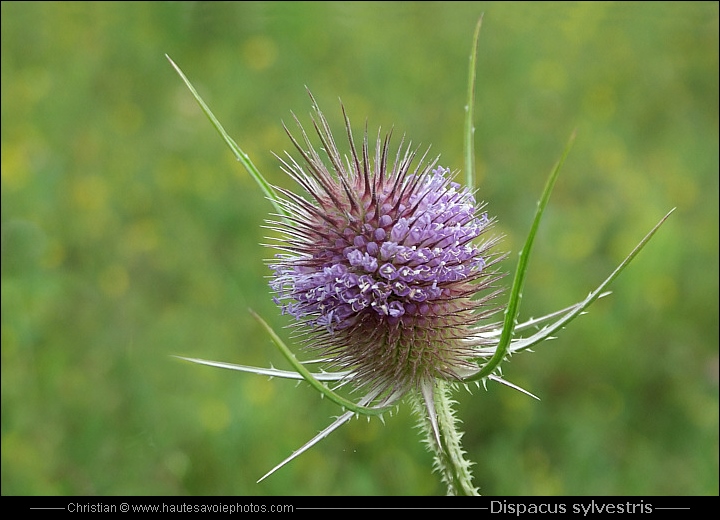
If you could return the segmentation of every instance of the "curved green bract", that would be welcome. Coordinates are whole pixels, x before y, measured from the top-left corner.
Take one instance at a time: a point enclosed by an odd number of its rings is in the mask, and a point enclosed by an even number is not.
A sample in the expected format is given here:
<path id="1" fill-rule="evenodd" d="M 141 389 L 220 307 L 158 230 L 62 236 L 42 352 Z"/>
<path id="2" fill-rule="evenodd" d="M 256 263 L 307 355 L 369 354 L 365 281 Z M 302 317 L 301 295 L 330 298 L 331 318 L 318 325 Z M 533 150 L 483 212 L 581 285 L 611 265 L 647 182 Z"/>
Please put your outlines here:
<path id="1" fill-rule="evenodd" d="M 528 266 L 529 257 L 544 210 L 548 203 L 553 188 L 563 164 L 569 152 L 575 137 L 573 132 L 566 146 L 561 157 L 552 170 L 539 201 L 537 210 L 529 233 L 521 252 L 512 286 L 508 305 L 505 311 L 502 333 L 496 351 L 488 362 L 482 367 L 478 373 L 465 379 L 464 381 L 474 381 L 479 380 L 491 374 L 504 359 L 513 336 L 515 326 L 519 312 L 519 306 Z"/>
<path id="2" fill-rule="evenodd" d="M 483 17 L 482 14 L 477 23 L 474 34 L 470 60 L 468 80 L 468 94 L 466 106 L 464 142 L 465 164 L 465 175 L 466 185 L 470 190 L 475 190 L 475 161 L 474 138 L 474 119 L 475 89 L 477 50 L 480 31 Z"/>
<path id="3" fill-rule="evenodd" d="M 247 155 L 227 133 L 221 123 L 217 119 L 179 67 L 173 61 L 167 54 L 165 56 L 184 82 L 201 108 L 233 153 L 238 161 L 240 161 L 244 167 L 253 178 L 273 205 L 279 216 L 287 215 L 277 202 L 277 196 L 272 186 L 263 176 Z"/>
<path id="4" fill-rule="evenodd" d="M 652 228 L 631 252 L 603 282 L 582 301 L 569 308 L 567 312 L 559 319 L 555 322 L 545 327 L 539 332 L 527 338 L 516 340 L 513 348 L 513 352 L 519 352 L 526 350 L 543 341 L 556 332 L 563 328 L 576 317 L 582 314 L 585 309 L 597 299 L 610 293 L 604 291 L 617 277 L 637 255 L 675 210 L 674 207 Z"/>
<path id="5" fill-rule="evenodd" d="M 392 409 L 394 405 L 370 407 L 359 405 L 345 398 L 333 391 L 316 379 L 304 365 L 298 361 L 289 348 L 268 324 L 254 311 L 250 310 L 251 314 L 263 327 L 268 333 L 275 344 L 292 366 L 312 387 L 320 392 L 333 402 L 356 414 L 375 416 L 380 415 Z"/>

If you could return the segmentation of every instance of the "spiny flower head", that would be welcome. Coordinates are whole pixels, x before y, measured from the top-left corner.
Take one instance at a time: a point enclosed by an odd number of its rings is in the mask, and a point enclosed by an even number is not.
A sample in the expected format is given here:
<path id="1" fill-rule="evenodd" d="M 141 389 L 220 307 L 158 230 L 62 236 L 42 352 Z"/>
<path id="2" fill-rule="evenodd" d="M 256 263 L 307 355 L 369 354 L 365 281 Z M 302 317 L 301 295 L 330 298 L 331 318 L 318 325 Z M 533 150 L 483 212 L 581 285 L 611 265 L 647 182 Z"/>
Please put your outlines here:
<path id="1" fill-rule="evenodd" d="M 283 251 L 270 266 L 275 273 L 270 284 L 283 311 L 296 318 L 306 347 L 317 351 L 330 365 L 348 370 L 354 384 L 379 392 L 401 392 L 421 388 L 436 378 L 458 381 L 462 374 L 477 368 L 475 349 L 482 340 L 468 341 L 480 319 L 494 310 L 483 309 L 495 292 L 477 298 L 477 293 L 491 285 L 499 276 L 490 268 L 499 257 L 489 251 L 496 239 L 477 240 L 493 223 L 481 209 L 470 190 L 450 180 L 450 170 L 437 165 L 437 160 L 426 162 L 426 152 L 413 167 L 416 151 L 402 143 L 390 162 L 390 134 L 377 140 L 371 151 L 366 129 L 359 154 L 352 137 L 349 120 L 345 117 L 350 154 L 342 158 L 326 120 L 312 99 L 316 113 L 313 123 L 330 167 L 326 165 L 298 121 L 303 145 L 287 132 L 303 159 L 303 166 L 289 155 L 281 160 L 284 171 L 302 187 L 308 197 L 302 197 L 289 190 L 277 188 L 285 215 L 270 224 L 282 236 L 273 247 Z"/>
<path id="2" fill-rule="evenodd" d="M 527 350 L 551 337 L 595 301 L 652 237 L 673 210 L 666 214 L 612 273 L 583 300 L 563 310 L 517 324 L 520 297 L 536 232 L 572 138 L 552 171 L 537 206 L 533 224 L 522 249 L 502 323 L 477 325 L 496 310 L 485 306 L 499 291 L 488 290 L 500 275 L 491 268 L 501 257 L 490 251 L 497 239 L 479 239 L 493 223 L 469 191 L 451 180 L 449 170 L 422 156 L 414 167 L 416 152 L 402 142 L 390 163 L 390 136 L 377 138 L 371 154 L 367 128 L 358 154 L 347 117 L 345 121 L 350 153 L 342 158 L 326 120 L 313 100 L 316 117 L 313 121 L 328 167 L 297 120 L 302 136 L 301 143 L 287 132 L 302 157 L 301 165 L 288 153 L 282 169 L 304 189 L 306 197 L 270 185 L 223 128 L 178 67 L 171 62 L 215 127 L 276 208 L 278 219 L 269 226 L 279 234 L 273 247 L 282 251 L 271 264 L 276 302 L 295 319 L 303 345 L 320 353 L 320 360 L 340 371 L 312 373 L 296 357 L 269 325 L 254 315 L 295 370 L 266 369 L 193 358 L 181 359 L 216 367 L 292 379 L 303 379 L 346 410 L 323 430 L 262 477 L 261 481 L 314 445 L 357 414 L 382 415 L 410 390 L 436 464 L 451 494 L 478 494 L 460 440 L 449 392 L 453 382 L 496 381 L 536 397 L 499 376 L 499 364 L 512 353 Z M 320 381 L 350 384 L 365 394 L 355 404 Z M 471 123 L 477 41 L 481 22 L 477 24 L 471 61 L 467 123 Z M 472 124 L 466 125 L 467 158 L 472 158 Z M 552 320 L 527 338 L 517 337 L 516 333 Z M 472 160 L 467 163 L 472 175 Z"/>

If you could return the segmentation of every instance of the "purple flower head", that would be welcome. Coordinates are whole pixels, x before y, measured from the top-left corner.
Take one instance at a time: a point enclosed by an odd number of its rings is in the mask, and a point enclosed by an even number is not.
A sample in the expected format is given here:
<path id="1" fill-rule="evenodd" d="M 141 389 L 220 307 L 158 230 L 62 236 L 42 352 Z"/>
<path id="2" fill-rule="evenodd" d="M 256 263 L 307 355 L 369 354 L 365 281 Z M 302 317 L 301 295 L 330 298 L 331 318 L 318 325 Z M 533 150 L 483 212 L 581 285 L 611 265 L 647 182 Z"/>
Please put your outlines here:
<path id="1" fill-rule="evenodd" d="M 305 162 L 302 166 L 290 156 L 282 161 L 283 170 L 301 186 L 308 196 L 304 198 L 287 189 L 277 188 L 286 216 L 270 225 L 282 235 L 275 247 L 283 251 L 270 266 L 274 273 L 271 285 L 283 310 L 297 319 L 306 348 L 317 350 L 331 365 L 349 370 L 354 383 L 381 391 L 406 391 L 437 378 L 458 380 L 462 371 L 478 367 L 472 362 L 478 343 L 465 341 L 478 320 L 495 310 L 482 309 L 496 292 L 475 296 L 498 279 L 498 273 L 488 268 L 499 258 L 488 252 L 496 240 L 477 240 L 493 223 L 479 208 L 471 191 L 450 180 L 450 170 L 425 161 L 424 154 L 413 167 L 416 151 L 402 145 L 390 161 L 390 134 L 370 148 L 366 131 L 359 151 L 353 142 L 349 120 L 345 117 L 350 156 L 342 158 L 325 118 L 315 104 L 317 119 L 312 120 L 330 168 L 314 148 L 299 122 L 302 143 L 287 132 Z"/>

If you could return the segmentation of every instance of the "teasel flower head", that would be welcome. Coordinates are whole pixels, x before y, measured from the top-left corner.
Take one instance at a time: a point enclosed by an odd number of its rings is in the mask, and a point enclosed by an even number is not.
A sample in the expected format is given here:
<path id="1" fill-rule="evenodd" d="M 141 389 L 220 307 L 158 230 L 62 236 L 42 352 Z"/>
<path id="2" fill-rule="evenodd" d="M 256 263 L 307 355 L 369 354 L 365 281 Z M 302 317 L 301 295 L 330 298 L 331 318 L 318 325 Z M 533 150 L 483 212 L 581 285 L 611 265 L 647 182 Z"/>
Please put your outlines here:
<path id="1" fill-rule="evenodd" d="M 453 181 L 450 170 L 438 165 L 438 159 L 426 161 L 427 151 L 416 161 L 418 152 L 402 140 L 396 152 L 391 150 L 390 134 L 371 145 L 366 128 L 360 147 L 354 143 L 348 117 L 343 109 L 350 152 L 342 157 L 327 121 L 313 100 L 314 111 L 313 124 L 324 153 L 321 157 L 297 119 L 301 140 L 285 128 L 303 161 L 298 162 L 289 154 L 281 159 L 283 170 L 304 190 L 304 197 L 288 189 L 276 188 L 284 215 L 269 224 L 278 234 L 273 246 L 281 251 L 269 265 L 274 272 L 270 284 L 283 311 L 295 318 L 301 343 L 333 368 L 347 370 L 347 381 L 376 395 L 392 395 L 394 400 L 410 390 L 428 390 L 436 378 L 460 382 L 464 374 L 477 372 L 477 347 L 484 344 L 476 323 L 497 309 L 487 306 L 497 292 L 492 286 L 499 276 L 493 266 L 501 256 L 490 251 L 498 239 L 485 237 L 493 222 L 470 190 Z"/>

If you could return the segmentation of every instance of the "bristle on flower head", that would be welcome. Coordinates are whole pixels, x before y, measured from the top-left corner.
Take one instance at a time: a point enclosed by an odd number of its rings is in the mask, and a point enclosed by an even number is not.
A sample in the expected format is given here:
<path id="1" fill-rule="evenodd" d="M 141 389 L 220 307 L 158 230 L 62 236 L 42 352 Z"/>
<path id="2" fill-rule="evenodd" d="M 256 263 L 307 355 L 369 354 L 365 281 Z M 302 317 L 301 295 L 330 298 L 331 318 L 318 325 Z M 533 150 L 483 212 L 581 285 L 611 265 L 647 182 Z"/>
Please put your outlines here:
<path id="1" fill-rule="evenodd" d="M 489 287 L 499 276 L 489 268 L 499 257 L 488 252 L 496 239 L 474 242 L 493 222 L 478 207 L 472 192 L 449 179 L 450 170 L 437 165 L 437 159 L 424 165 L 425 153 L 413 169 L 416 151 L 401 144 L 391 164 L 388 160 L 390 135 L 376 141 L 373 161 L 366 130 L 360 153 L 354 145 L 348 117 L 344 116 L 351 154 L 343 160 L 326 121 L 313 99 L 316 116 L 312 121 L 331 168 L 327 167 L 300 124 L 303 145 L 287 132 L 305 162 L 302 166 L 291 157 L 281 161 L 283 168 L 309 195 L 308 199 L 278 187 L 285 215 L 270 226 L 282 235 L 274 247 L 282 251 L 271 264 L 274 274 L 270 284 L 283 311 L 298 319 L 307 347 L 316 350 L 333 365 L 349 370 L 353 384 L 382 391 L 402 392 L 439 378 L 458 381 L 460 373 L 473 369 L 474 343 L 465 341 L 478 320 L 492 311 L 479 312 L 496 292 L 479 297 L 475 294 Z"/>

